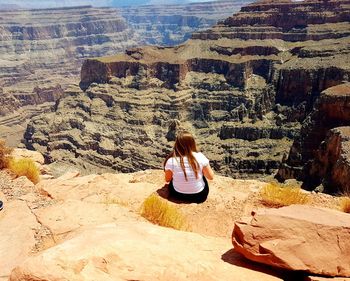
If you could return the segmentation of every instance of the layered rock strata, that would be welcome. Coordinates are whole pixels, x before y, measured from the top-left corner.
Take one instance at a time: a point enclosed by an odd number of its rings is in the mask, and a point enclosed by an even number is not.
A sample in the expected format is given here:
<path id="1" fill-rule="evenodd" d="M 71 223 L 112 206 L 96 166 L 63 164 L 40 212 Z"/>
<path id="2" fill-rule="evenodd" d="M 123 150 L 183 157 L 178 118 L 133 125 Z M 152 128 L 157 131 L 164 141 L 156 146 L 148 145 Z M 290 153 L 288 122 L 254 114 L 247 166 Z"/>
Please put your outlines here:
<path id="1" fill-rule="evenodd" d="M 350 157 L 349 143 L 350 131 L 350 90 L 350 83 L 345 83 L 328 89 L 323 92 L 315 105 L 313 110 L 303 123 L 300 137 L 295 140 L 291 149 L 288 157 L 279 170 L 278 175 L 281 179 L 296 178 L 303 181 L 306 188 L 312 189 L 322 184 L 326 191 L 331 192 L 349 192 L 350 167 L 349 163 Z"/>
<path id="2" fill-rule="evenodd" d="M 97 56 L 113 53 L 124 50 L 126 46 L 136 45 L 133 34 L 117 9 L 101 9 L 88 7 L 78 7 L 57 9 L 35 10 L 22 10 L 2 11 L 0 22 L 0 84 L 4 89 L 4 93 L 15 98 L 22 106 L 27 105 L 29 99 L 31 105 L 58 99 L 56 94 L 47 96 L 47 91 L 40 91 L 40 88 L 59 87 L 64 88 L 75 80 L 71 77 L 78 73 L 82 59 L 86 57 Z M 43 98 L 38 100 L 34 96 L 39 94 Z"/>
<path id="3" fill-rule="evenodd" d="M 186 127 L 196 135 L 203 151 L 211 160 L 216 170 L 224 174 L 236 176 L 269 174 L 279 167 L 284 154 L 288 152 L 291 142 L 299 133 L 300 123 L 311 109 L 315 100 L 324 89 L 349 79 L 350 70 L 349 51 L 349 1 L 315 1 L 271 3 L 267 1 L 249 5 L 236 14 L 209 30 L 195 34 L 186 44 L 172 48 L 156 47 L 134 48 L 115 56 L 85 60 L 82 68 L 80 85 L 84 92 L 74 91 L 58 103 L 54 114 L 32 120 L 26 133 L 26 147 L 41 150 L 51 162 L 57 160 L 123 171 L 160 167 L 162 160 L 171 149 L 174 133 L 178 126 Z M 279 37 L 271 37 L 276 30 L 283 35 Z M 327 33 L 337 33 L 337 38 L 327 37 Z M 293 14 L 286 25 L 285 16 Z M 306 34 L 302 39 L 298 33 Z"/>
<path id="4" fill-rule="evenodd" d="M 78 76 L 82 61 L 86 58 L 109 55 L 124 51 L 128 47 L 149 44 L 169 45 L 185 41 L 192 32 L 211 26 L 216 23 L 218 19 L 223 19 L 243 5 L 244 1 L 219 1 L 207 3 L 198 3 L 186 5 L 174 5 L 144 6 L 137 8 L 94 8 L 90 6 L 36 10 L 5 9 L 1 12 L 0 25 L 0 87 L 5 88 L 0 94 L 0 116 L 5 116 L 11 114 L 22 114 L 18 111 L 22 106 L 45 103 L 56 99 L 60 97 L 56 94 L 48 96 L 48 88 L 54 89 L 58 86 L 65 90 L 70 84 L 78 82 Z"/>
<path id="5" fill-rule="evenodd" d="M 110 55 L 124 51 L 127 47 L 139 45 L 156 43 L 162 45 L 180 43 L 186 40 L 191 33 L 201 28 L 206 28 L 216 23 L 217 20 L 227 17 L 231 12 L 243 5 L 244 1 L 235 2 L 229 1 L 219 1 L 211 3 L 184 5 L 152 6 L 143 6 L 139 8 L 126 8 L 122 9 L 108 8 L 94 8 L 90 6 L 36 10 L 16 10 L 2 11 L 2 16 L 0 20 L 0 83 L 7 92 L 20 95 L 31 94 L 33 89 L 38 86 L 43 87 L 55 86 L 55 80 L 64 88 L 74 82 L 74 76 L 79 73 L 81 63 L 84 58 Z"/>

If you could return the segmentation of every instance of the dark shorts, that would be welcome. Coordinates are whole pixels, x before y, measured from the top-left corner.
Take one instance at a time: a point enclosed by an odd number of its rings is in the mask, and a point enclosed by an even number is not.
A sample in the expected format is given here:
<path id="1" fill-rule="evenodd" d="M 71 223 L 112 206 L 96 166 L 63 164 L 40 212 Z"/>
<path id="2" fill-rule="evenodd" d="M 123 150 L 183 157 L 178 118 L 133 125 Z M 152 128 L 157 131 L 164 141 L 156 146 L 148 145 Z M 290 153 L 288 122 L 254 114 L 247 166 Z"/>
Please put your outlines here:
<path id="1" fill-rule="evenodd" d="M 209 193 L 209 186 L 207 181 L 205 177 L 203 177 L 203 178 L 205 185 L 204 189 L 201 192 L 193 194 L 188 194 L 180 193 L 175 190 L 173 185 L 173 181 L 170 181 L 168 188 L 169 188 L 169 196 L 174 199 L 182 201 L 190 202 L 195 203 L 201 203 L 205 202 Z"/>

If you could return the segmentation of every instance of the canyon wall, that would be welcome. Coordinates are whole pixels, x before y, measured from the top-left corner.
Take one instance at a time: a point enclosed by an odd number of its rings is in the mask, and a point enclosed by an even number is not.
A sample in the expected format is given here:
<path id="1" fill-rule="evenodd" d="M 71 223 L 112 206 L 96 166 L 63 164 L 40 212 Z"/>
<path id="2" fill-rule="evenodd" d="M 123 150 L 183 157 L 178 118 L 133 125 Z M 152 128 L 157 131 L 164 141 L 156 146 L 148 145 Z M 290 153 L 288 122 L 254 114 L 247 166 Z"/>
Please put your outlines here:
<path id="1" fill-rule="evenodd" d="M 49 162 L 59 161 L 94 170 L 116 170 L 126 172 L 149 168 L 160 168 L 163 159 L 171 149 L 175 133 L 178 129 L 186 128 L 195 134 L 203 151 L 211 160 L 212 165 L 219 173 L 236 177 L 259 176 L 274 173 L 286 157 L 293 140 L 299 137 L 301 123 L 313 108 L 314 102 L 323 90 L 348 80 L 350 72 L 349 50 L 349 1 L 310 1 L 301 2 L 285 1 L 280 3 L 264 1 L 246 6 L 241 11 L 208 30 L 196 33 L 185 44 L 172 48 L 158 47 L 133 48 L 120 55 L 85 60 L 82 66 L 80 88 L 67 91 L 68 97 L 57 102 L 54 113 L 33 119 L 26 131 L 26 147 L 43 152 Z"/>
<path id="2" fill-rule="evenodd" d="M 87 6 L 70 8 L 39 10 L 9 10 L 1 12 L 0 23 L 0 86 L 2 90 L 0 97 L 1 102 L 0 115 L 0 122 L 1 126 L 0 137 L 7 139 L 9 144 L 17 145 L 24 131 L 19 129 L 27 124 L 29 118 L 43 112 L 50 112 L 56 100 L 64 96 L 64 91 L 68 85 L 78 82 L 77 76 L 82 60 L 86 57 L 99 56 L 124 50 L 128 46 L 136 45 L 133 33 L 125 21 L 116 9 L 98 9 Z M 11 131 L 15 134 L 16 138 L 12 137 Z"/>
<path id="3" fill-rule="evenodd" d="M 39 113 L 43 103 L 54 102 L 64 95 L 64 90 L 71 85 L 79 82 L 79 73 L 82 61 L 87 58 L 110 55 L 124 51 L 127 47 L 156 43 L 162 45 L 184 42 L 193 31 L 211 26 L 218 20 L 226 17 L 242 5 L 243 1 L 219 1 L 200 4 L 157 6 L 145 6 L 137 8 L 95 8 L 90 6 L 35 10 L 18 10 L 9 8 L 1 11 L 0 24 L 0 86 L 2 90 L 1 95 L 0 122 L 10 128 L 14 126 L 13 122 L 7 122 L 11 116 L 21 115 L 18 120 L 26 119 L 30 117 L 23 108 L 29 105 L 35 106 Z M 6 136 L 5 130 L 0 130 L 0 137 Z"/>
<path id="4" fill-rule="evenodd" d="M 304 187 L 310 190 L 315 189 L 321 191 L 326 191 L 332 193 L 346 193 L 350 192 L 350 152 L 349 148 L 350 126 L 350 83 L 347 83 L 329 88 L 323 92 L 315 104 L 313 110 L 303 122 L 300 136 L 296 138 L 290 150 L 289 156 L 283 162 L 278 172 L 277 176 L 282 180 L 291 178 L 295 178 L 304 182 Z"/>

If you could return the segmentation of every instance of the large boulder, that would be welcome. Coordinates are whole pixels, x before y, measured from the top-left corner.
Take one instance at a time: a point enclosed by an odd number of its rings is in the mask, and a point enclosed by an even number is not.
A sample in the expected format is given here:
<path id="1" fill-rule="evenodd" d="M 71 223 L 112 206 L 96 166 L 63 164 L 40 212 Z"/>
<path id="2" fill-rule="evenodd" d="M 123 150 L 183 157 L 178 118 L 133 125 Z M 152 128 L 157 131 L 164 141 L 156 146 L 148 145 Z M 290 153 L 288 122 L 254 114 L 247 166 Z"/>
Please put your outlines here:
<path id="1" fill-rule="evenodd" d="M 295 205 L 277 209 L 264 209 L 252 214 L 252 217 L 243 219 L 235 223 L 232 238 L 235 250 L 251 260 L 281 268 L 292 270 L 305 271 L 314 274 L 329 276 L 350 277 L 350 215 L 333 210 L 299 205 Z"/>
<path id="2" fill-rule="evenodd" d="M 230 247 L 227 239 L 217 238 L 186 232 L 178 231 L 157 226 L 144 222 L 126 222 L 115 224 L 108 224 L 86 230 L 77 236 L 26 260 L 23 264 L 14 269 L 9 279 L 11 281 L 21 281 L 44 280 L 48 281 L 61 280 L 79 281 L 114 280 L 179 280 L 207 280 L 264 281 L 281 280 L 281 278 L 262 272 L 261 268 L 256 271 L 249 269 L 234 257 L 234 253 L 226 253 Z"/>

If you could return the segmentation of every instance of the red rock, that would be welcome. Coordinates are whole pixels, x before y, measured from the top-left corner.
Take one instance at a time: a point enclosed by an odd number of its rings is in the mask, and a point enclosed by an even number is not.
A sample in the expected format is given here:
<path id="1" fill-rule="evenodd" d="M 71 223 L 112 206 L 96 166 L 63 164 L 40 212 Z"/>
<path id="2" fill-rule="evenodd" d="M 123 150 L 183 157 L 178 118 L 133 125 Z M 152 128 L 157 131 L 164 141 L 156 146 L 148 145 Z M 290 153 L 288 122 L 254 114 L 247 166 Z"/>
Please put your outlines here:
<path id="1" fill-rule="evenodd" d="M 12 269 L 26 259 L 31 253 L 36 243 L 35 236 L 35 230 L 39 229 L 40 226 L 35 217 L 31 212 L 26 203 L 22 201 L 12 201 L 6 203 L 3 210 L 0 213 L 0 267 L 0 279 L 9 275 Z"/>
<path id="2" fill-rule="evenodd" d="M 13 270 L 9 281 L 20 281 L 45 280 L 49 281 L 60 280 L 76 281 L 81 280 L 87 281 L 108 280 L 132 280 L 175 281 L 190 280 L 213 281 L 229 280 L 242 281 L 276 281 L 281 279 L 272 275 L 248 268 L 233 256 L 227 253 L 231 247 L 227 239 L 217 238 L 187 232 L 183 232 L 152 225 L 144 222 L 123 222 L 125 223 L 109 224 L 89 229 L 75 237 L 26 260 L 23 264 Z M 229 259 L 221 257 L 230 255 Z"/>
<path id="3" fill-rule="evenodd" d="M 270 209 L 262 210 L 252 214 L 252 217 L 244 219 L 235 223 L 232 239 L 235 250 L 251 260 L 281 268 L 292 270 L 305 271 L 314 274 L 349 277 L 350 275 L 350 215 L 345 213 L 332 210 L 299 205 L 295 205 L 277 209 Z"/>

